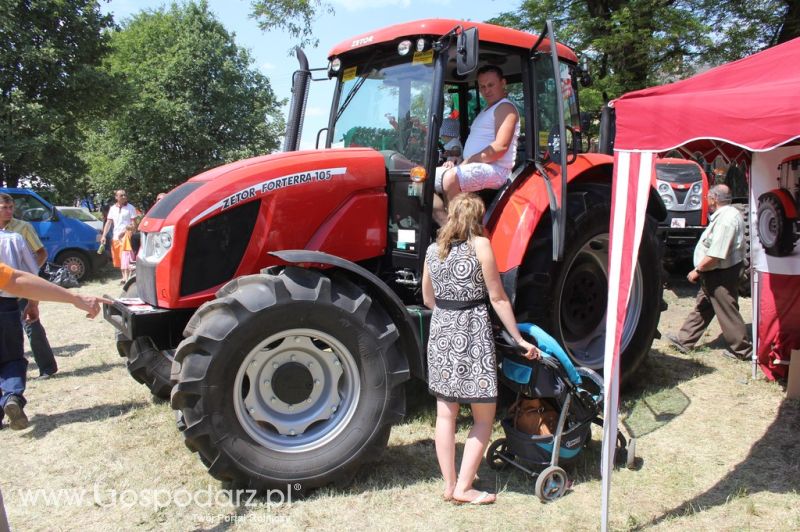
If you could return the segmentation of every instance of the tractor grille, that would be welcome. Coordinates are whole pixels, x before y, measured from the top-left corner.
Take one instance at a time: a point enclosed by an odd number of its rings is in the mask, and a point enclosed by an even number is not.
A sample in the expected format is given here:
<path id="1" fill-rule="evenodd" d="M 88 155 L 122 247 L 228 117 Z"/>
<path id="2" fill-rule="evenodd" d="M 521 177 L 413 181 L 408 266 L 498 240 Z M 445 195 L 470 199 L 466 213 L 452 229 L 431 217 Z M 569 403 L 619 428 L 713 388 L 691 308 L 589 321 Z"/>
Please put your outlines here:
<path id="1" fill-rule="evenodd" d="M 136 264 L 136 287 L 138 297 L 150 305 L 157 306 L 156 275 L 156 264 L 150 264 L 141 257 Z"/>
<path id="2" fill-rule="evenodd" d="M 193 294 L 224 283 L 233 277 L 240 263 L 251 237 L 260 205 L 260 200 L 255 200 L 227 210 L 194 226 L 189 230 L 181 280 L 180 296 Z"/>

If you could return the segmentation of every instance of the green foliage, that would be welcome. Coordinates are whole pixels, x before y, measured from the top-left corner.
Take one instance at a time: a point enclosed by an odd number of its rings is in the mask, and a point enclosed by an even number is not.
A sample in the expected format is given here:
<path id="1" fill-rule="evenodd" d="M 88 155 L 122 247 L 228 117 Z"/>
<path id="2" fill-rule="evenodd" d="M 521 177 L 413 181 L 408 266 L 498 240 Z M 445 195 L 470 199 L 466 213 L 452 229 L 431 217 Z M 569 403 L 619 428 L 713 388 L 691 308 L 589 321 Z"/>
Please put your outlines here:
<path id="1" fill-rule="evenodd" d="M 108 48 L 108 37 L 103 31 L 111 26 L 111 19 L 100 14 L 96 0 L 3 0 L 0 4 L 0 184 L 16 187 L 21 179 L 27 179 L 34 185 L 50 184 L 64 197 L 81 188 L 85 167 L 77 154 L 82 138 L 79 126 L 81 120 L 97 116 L 106 109 L 113 94 L 113 81 L 98 67 Z"/>
<path id="2" fill-rule="evenodd" d="M 312 22 L 315 20 L 317 11 L 327 14 L 334 14 L 333 6 L 322 0 L 251 0 L 252 12 L 251 17 L 256 20 L 261 30 L 266 31 L 276 29 L 286 31 L 292 37 L 299 40 L 299 46 L 310 45 L 316 47 L 320 40 L 313 36 Z"/>
<path id="3" fill-rule="evenodd" d="M 503 13 L 490 22 L 539 33 L 543 30 L 545 18 L 553 20 L 557 38 L 577 51 L 580 56 L 588 60 L 595 84 L 581 93 L 582 107 L 587 110 L 597 111 L 606 99 L 617 97 L 626 92 L 687 77 L 704 68 L 740 58 L 777 42 L 789 18 L 791 2 L 784 0 L 586 0 L 524 0 L 516 11 Z"/>
<path id="4" fill-rule="evenodd" d="M 91 180 L 96 190 L 107 193 L 124 186 L 134 199 L 153 196 L 158 192 L 172 188 L 194 175 L 221 164 L 275 150 L 284 128 L 280 107 L 266 77 L 250 67 L 253 61 L 247 51 L 238 47 L 233 37 L 209 11 L 206 2 L 185 4 L 137 14 L 111 36 L 112 51 L 104 65 L 107 73 L 120 81 L 123 87 L 123 95 L 115 112 L 106 119 L 87 124 L 87 140 L 84 158 L 91 170 Z"/>

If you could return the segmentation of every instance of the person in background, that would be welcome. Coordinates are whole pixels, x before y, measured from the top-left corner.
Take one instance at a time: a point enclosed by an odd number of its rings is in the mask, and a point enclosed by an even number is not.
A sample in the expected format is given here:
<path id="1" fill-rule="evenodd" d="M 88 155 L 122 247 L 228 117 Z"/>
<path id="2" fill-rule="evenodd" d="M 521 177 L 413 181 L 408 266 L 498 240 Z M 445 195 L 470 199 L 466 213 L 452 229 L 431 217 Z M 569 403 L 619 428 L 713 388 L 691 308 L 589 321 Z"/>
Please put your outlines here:
<path id="1" fill-rule="evenodd" d="M 739 312 L 738 297 L 739 279 L 745 252 L 745 232 L 743 215 L 731 204 L 732 198 L 730 189 L 726 184 L 712 186 L 708 193 L 709 223 L 697 242 L 694 253 L 694 268 L 686 277 L 692 283 L 701 282 L 694 308 L 685 321 L 677 335 L 666 333 L 666 337 L 679 351 L 686 353 L 693 348 L 714 317 L 718 319 L 723 336 L 730 348 L 723 353 L 732 358 L 748 361 L 752 355 L 752 345 L 747 334 L 747 328 Z"/>
<path id="2" fill-rule="evenodd" d="M 161 192 L 157 194 L 155 201 L 155 203 L 157 203 L 167 195 L 167 193 L 163 192 Z"/>
<path id="3" fill-rule="evenodd" d="M 133 248 L 133 238 L 135 230 L 135 220 L 126 227 L 126 231 L 121 238 L 121 255 L 120 255 L 122 278 L 123 283 L 127 283 L 132 274 L 133 268 L 135 261 L 135 254 Z"/>
<path id="4" fill-rule="evenodd" d="M 115 195 L 116 203 L 109 208 L 107 219 L 102 232 L 101 244 L 106 244 L 106 235 L 111 225 L 112 233 L 112 260 L 115 267 L 121 269 L 122 265 L 121 260 L 122 248 L 122 244 L 121 240 L 127 228 L 133 221 L 137 215 L 136 209 L 128 202 L 127 195 L 125 190 L 119 189 Z M 119 283 L 124 285 L 125 279 L 125 275 L 123 272 L 123 280 Z"/>
<path id="5" fill-rule="evenodd" d="M 15 431 L 28 427 L 28 419 L 24 411 L 25 372 L 27 364 L 22 352 L 22 332 L 16 305 L 5 305 L 0 299 L 0 326 L 3 332 L 0 342 L 0 400 L 0 427 L 4 416 L 9 416 L 9 427 Z M 87 312 L 87 317 L 93 318 L 100 312 L 100 303 L 112 303 L 104 298 L 77 294 L 27 272 L 15 269 L 0 262 L 0 289 L 14 296 L 34 301 L 45 300 L 72 304 L 76 307 Z"/>
<path id="6" fill-rule="evenodd" d="M 463 162 L 457 165 L 450 161 L 445 162 L 439 192 L 444 194 L 450 202 L 460 192 L 475 192 L 485 189 L 499 189 L 508 181 L 515 161 L 517 144 L 520 131 L 519 115 L 515 105 L 506 98 L 506 82 L 502 69 L 493 65 L 486 65 L 478 69 L 477 76 L 479 91 L 487 105 L 472 122 L 463 152 Z M 444 201 L 438 196 L 434 196 L 433 219 L 441 226 L 446 222 L 447 216 Z"/>
<path id="7" fill-rule="evenodd" d="M 482 200 L 474 194 L 461 193 L 451 202 L 447 222 L 440 230 L 436 242 L 427 248 L 423 274 L 423 298 L 425 306 L 433 310 L 427 349 L 429 392 L 437 398 L 437 413 L 435 433 L 436 454 L 445 484 L 443 498 L 461 503 L 488 504 L 495 502 L 496 495 L 473 489 L 472 485 L 492 431 L 498 392 L 494 340 L 488 309 L 489 302 L 508 332 L 526 351 L 525 356 L 532 359 L 540 356 L 538 349 L 523 339 L 518 329 L 511 304 L 503 288 L 492 249 L 481 224 L 485 209 Z M 459 404 L 470 404 L 474 421 L 465 444 L 460 471 L 456 476 L 455 457 L 455 430 Z"/>
<path id="8" fill-rule="evenodd" d="M 11 233 L 22 236 L 23 245 L 19 246 L 18 241 L 5 239 L 0 250 L 0 261 L 13 265 L 19 264 L 18 268 L 36 274 L 45 263 L 48 257 L 47 251 L 30 223 L 13 218 L 15 207 L 13 197 L 4 193 L 0 193 L 0 235 L 5 235 Z M 58 369 L 57 363 L 39 315 L 37 302 L 33 301 L 29 302 L 23 298 L 18 300 L 24 332 L 28 338 L 33 356 L 38 368 L 40 378 L 48 378 L 57 373 Z M 25 259 L 32 254 L 33 266 Z"/>

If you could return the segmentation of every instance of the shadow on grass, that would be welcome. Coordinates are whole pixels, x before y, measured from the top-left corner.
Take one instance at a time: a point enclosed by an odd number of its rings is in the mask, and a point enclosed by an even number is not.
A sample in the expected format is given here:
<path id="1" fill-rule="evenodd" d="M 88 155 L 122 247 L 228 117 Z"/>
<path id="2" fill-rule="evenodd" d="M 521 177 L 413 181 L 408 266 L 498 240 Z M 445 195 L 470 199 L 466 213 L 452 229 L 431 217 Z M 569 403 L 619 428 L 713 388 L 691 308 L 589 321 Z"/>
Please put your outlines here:
<path id="1" fill-rule="evenodd" d="M 53 348 L 53 354 L 58 357 L 70 357 L 91 346 L 90 344 L 85 344 L 82 343 L 78 344 L 72 344 L 59 347 Z"/>
<path id="2" fill-rule="evenodd" d="M 667 511 L 650 521 L 633 530 L 641 530 L 671 519 L 693 514 L 723 505 L 737 498 L 759 492 L 778 493 L 797 492 L 800 488 L 800 440 L 797 436 L 800 431 L 800 402 L 793 400 L 784 400 L 775 419 L 760 440 L 754 443 L 747 457 L 729 473 L 707 491 Z"/>
<path id="3" fill-rule="evenodd" d="M 108 404 L 73 410 L 56 414 L 37 414 L 31 418 L 32 430 L 24 436 L 28 438 L 37 439 L 42 438 L 55 429 L 68 424 L 108 419 L 123 415 L 135 409 L 148 406 L 145 402 L 128 401 L 116 404 Z"/>
<path id="4" fill-rule="evenodd" d="M 97 365 L 82 367 L 67 371 L 60 371 L 53 377 L 59 379 L 67 377 L 80 377 L 112 370 L 117 368 L 120 366 L 115 364 L 102 363 Z"/>
<path id="5" fill-rule="evenodd" d="M 640 437 L 659 429 L 683 413 L 691 403 L 689 397 L 680 390 L 680 384 L 715 371 L 713 367 L 706 365 L 700 359 L 672 355 L 654 348 L 643 363 L 641 368 L 633 377 L 620 397 L 620 407 L 621 423 L 632 437 Z"/>

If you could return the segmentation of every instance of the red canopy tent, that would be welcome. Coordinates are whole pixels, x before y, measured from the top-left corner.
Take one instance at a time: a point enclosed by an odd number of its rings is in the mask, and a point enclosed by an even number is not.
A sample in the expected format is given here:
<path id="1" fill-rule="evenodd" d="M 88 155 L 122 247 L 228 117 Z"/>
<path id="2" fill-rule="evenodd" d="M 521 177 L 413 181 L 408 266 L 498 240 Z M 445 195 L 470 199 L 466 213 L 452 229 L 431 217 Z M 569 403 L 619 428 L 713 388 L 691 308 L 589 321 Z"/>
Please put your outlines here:
<path id="1" fill-rule="evenodd" d="M 726 142 L 754 152 L 766 152 L 800 138 L 800 50 L 800 38 L 678 82 L 628 93 L 611 103 L 616 111 L 615 173 L 612 207 L 609 286 L 618 286 L 618 293 L 609 295 L 608 305 L 605 366 L 606 384 L 605 417 L 603 452 L 603 496 L 602 527 L 607 527 L 610 479 L 617 426 L 619 358 L 620 338 L 641 236 L 649 187 L 654 178 L 653 162 L 655 155 L 688 143 L 708 139 Z M 800 293 L 799 276 L 782 284 Z M 783 319 L 780 328 L 789 325 Z M 799 296 L 789 301 L 800 302 Z"/>

